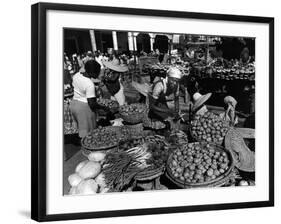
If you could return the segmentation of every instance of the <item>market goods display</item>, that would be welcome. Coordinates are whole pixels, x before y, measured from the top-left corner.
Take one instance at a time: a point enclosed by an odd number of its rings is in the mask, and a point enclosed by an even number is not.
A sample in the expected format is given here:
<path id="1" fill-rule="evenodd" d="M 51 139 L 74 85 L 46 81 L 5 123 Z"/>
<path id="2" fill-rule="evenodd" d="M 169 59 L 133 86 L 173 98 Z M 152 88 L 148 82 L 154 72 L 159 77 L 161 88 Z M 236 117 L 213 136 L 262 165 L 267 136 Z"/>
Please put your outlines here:
<path id="1" fill-rule="evenodd" d="M 145 143 L 145 137 L 143 136 L 138 136 L 127 140 L 121 141 L 120 140 L 119 146 L 119 150 L 121 151 L 125 151 L 127 150 L 143 144 Z"/>
<path id="2" fill-rule="evenodd" d="M 135 104 L 125 105 L 124 105 L 119 108 L 119 112 L 124 121 L 128 122 L 129 123 L 136 124 L 142 122 L 143 119 L 145 114 L 147 113 L 147 108 L 145 104 L 137 103 L 133 103 Z"/>
<path id="3" fill-rule="evenodd" d="M 98 98 L 97 101 L 97 103 L 101 105 L 102 106 L 106 107 L 111 110 L 117 110 L 119 106 L 118 102 L 113 100 L 102 98 Z"/>
<path id="4" fill-rule="evenodd" d="M 124 141 L 129 140 L 135 137 L 139 136 L 143 134 L 143 126 L 140 122 L 140 124 L 130 125 L 124 125 L 120 127 L 119 135 L 120 141 Z"/>
<path id="5" fill-rule="evenodd" d="M 106 184 L 103 177 L 102 172 L 101 174 L 102 168 L 102 164 L 100 163 L 105 156 L 106 155 L 100 152 L 92 152 L 89 156 L 89 157 L 94 160 L 86 160 L 81 162 L 77 165 L 75 169 L 75 173 L 71 174 L 68 178 L 68 181 L 71 187 L 70 192 L 69 190 L 69 195 L 89 195 L 99 193 L 104 193 L 108 191 L 109 189 Z"/>
<path id="6" fill-rule="evenodd" d="M 186 144 L 188 143 L 188 139 L 187 134 L 180 130 L 173 130 L 170 134 L 168 138 L 169 143 L 171 143 L 173 145 L 179 145 Z"/>
<path id="7" fill-rule="evenodd" d="M 88 134 L 88 135 L 83 138 L 81 142 L 83 147 L 90 150 L 101 150 L 111 148 L 117 146 L 119 140 L 118 135 L 116 132 L 116 131 L 111 128 L 104 127 L 100 127 L 96 129 L 95 129 Z"/>
<path id="8" fill-rule="evenodd" d="M 103 173 L 106 185 L 110 188 L 111 191 L 121 191 L 125 189 L 129 186 L 135 175 L 147 166 L 145 161 L 150 155 L 145 151 L 143 147 L 136 147 L 127 152 L 124 151 L 120 152 L 116 152 L 107 154 L 104 164 L 102 173 Z"/>
<path id="9" fill-rule="evenodd" d="M 228 124 L 217 115 L 211 112 L 206 112 L 205 114 L 201 115 L 195 115 L 191 123 L 190 131 L 193 138 L 198 141 L 202 141 L 211 142 L 219 144 L 223 144 L 222 143 L 227 132 L 229 128 Z"/>
<path id="10" fill-rule="evenodd" d="M 142 146 L 142 148 L 145 152 L 149 154 L 150 156 L 146 158 L 145 165 L 146 163 L 150 170 L 151 169 L 157 168 L 161 166 L 165 165 L 166 162 L 168 157 L 169 151 L 169 146 L 164 137 L 158 135 L 154 135 L 150 136 L 142 136 L 136 137 L 126 141 L 120 142 L 119 147 L 119 151 L 124 151 L 128 153 L 137 153 L 136 149 L 138 149 L 137 146 Z"/>
<path id="11" fill-rule="evenodd" d="M 219 181 L 230 173 L 233 168 L 233 161 L 231 153 L 220 146 L 210 143 L 202 143 L 196 142 L 184 145 L 180 147 L 172 153 L 169 157 L 167 165 L 167 171 L 169 176 L 176 182 L 183 187 L 185 186 L 194 187 L 206 186 L 206 185 L 215 183 L 215 182 Z"/>
<path id="12" fill-rule="evenodd" d="M 136 175 L 135 179 L 140 180 L 145 180 L 152 179 L 162 174 L 163 174 L 170 151 L 170 147 L 163 136 L 155 135 L 151 136 L 149 136 L 145 137 L 144 142 L 145 140 L 144 146 L 146 146 L 146 150 L 151 156 L 146 160 L 146 164 L 148 164 L 148 167 L 143 170 Z"/>

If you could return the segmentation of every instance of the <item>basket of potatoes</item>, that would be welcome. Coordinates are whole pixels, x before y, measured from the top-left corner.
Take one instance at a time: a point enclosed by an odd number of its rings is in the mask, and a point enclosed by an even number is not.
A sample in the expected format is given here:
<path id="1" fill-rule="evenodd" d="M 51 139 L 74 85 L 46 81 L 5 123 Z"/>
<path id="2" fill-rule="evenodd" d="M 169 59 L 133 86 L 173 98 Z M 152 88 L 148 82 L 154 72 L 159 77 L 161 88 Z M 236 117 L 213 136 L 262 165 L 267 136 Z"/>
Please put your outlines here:
<path id="1" fill-rule="evenodd" d="M 144 118 L 147 113 L 147 106 L 144 104 L 138 103 L 134 103 L 132 104 L 119 106 L 119 112 L 122 119 L 126 122 L 132 124 L 137 124 L 142 122 Z"/>
<path id="2" fill-rule="evenodd" d="M 192 122 L 191 120 L 190 131 L 191 137 L 196 141 L 202 141 L 215 143 L 221 145 L 223 142 L 226 134 L 229 129 L 229 124 L 217 115 L 211 112 L 207 112 L 202 115 L 196 115 L 194 116 Z"/>
<path id="3" fill-rule="evenodd" d="M 234 163 L 233 158 L 231 152 L 221 146 L 212 143 L 202 142 L 196 142 L 183 145 L 175 150 L 169 157 L 167 162 L 166 173 L 168 178 L 178 186 L 182 188 L 204 187 L 213 186 L 223 185 L 223 184 L 231 174 L 234 167 Z"/>

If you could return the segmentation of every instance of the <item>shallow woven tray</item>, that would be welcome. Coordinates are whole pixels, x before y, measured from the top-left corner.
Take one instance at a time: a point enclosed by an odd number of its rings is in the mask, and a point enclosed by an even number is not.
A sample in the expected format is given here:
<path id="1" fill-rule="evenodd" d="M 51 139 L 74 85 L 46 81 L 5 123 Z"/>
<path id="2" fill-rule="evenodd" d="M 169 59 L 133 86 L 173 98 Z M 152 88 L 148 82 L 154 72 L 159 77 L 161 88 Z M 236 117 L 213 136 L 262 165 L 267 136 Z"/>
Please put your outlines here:
<path id="1" fill-rule="evenodd" d="M 169 165 L 171 163 L 173 154 L 170 155 L 167 162 L 166 170 L 166 174 L 169 179 L 178 186 L 182 188 L 204 187 L 211 186 L 219 186 L 215 183 L 222 183 L 226 182 L 221 180 L 228 179 L 228 176 L 231 174 L 234 167 L 234 161 L 232 153 L 227 149 L 219 145 L 212 143 L 208 143 L 210 145 L 215 147 L 215 150 L 222 151 L 226 152 L 230 161 L 229 169 L 223 174 L 221 175 L 217 178 L 213 180 L 207 182 L 199 183 L 193 183 L 185 182 L 175 178 L 172 174 L 172 172 Z M 208 144 L 204 142 L 203 142 L 199 143 L 202 144 Z"/>
<path id="2" fill-rule="evenodd" d="M 118 146 L 118 140 L 116 143 L 109 146 L 95 147 L 88 147 L 88 146 L 84 144 L 85 138 L 82 138 L 81 141 L 81 146 L 86 149 L 93 151 L 99 151 L 111 149 Z M 117 137 L 119 138 L 118 132 L 119 134 L 120 130 L 120 127 L 111 126 L 107 126 L 109 127 L 106 127 L 106 129 L 117 133 Z"/>

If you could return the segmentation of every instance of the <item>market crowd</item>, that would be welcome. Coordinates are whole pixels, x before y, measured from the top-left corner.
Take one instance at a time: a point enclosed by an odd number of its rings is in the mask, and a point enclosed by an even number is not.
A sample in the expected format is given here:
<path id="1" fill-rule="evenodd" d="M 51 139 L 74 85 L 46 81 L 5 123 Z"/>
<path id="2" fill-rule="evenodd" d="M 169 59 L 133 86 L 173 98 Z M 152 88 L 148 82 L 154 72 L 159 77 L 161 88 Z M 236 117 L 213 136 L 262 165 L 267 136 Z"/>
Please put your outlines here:
<path id="1" fill-rule="evenodd" d="M 240 41 L 240 48 L 234 46 L 233 42 L 230 44 L 226 42 L 207 54 L 203 48 L 185 48 L 180 54 L 176 49 L 168 53 L 161 53 L 157 48 L 155 51 L 148 53 L 142 51 L 136 55 L 126 52 L 119 54 L 117 52 L 103 53 L 99 51 L 93 52 L 89 51 L 82 54 L 64 55 L 64 88 L 66 97 L 71 96 L 72 100 L 70 101 L 69 108 L 75 122 L 76 121 L 80 139 L 85 137 L 89 132 L 97 127 L 97 110 L 104 110 L 108 119 L 115 119 L 109 108 L 98 103 L 98 99 L 107 96 L 110 100 L 115 101 L 121 106 L 127 104 L 122 79 L 125 75 L 132 75 L 140 62 L 139 59 L 143 57 L 153 57 L 157 59 L 156 67 L 155 72 L 149 72 L 150 78 L 149 82 L 144 84 L 143 83 L 133 82 L 134 88 L 139 92 L 141 96 L 140 100 L 146 101 L 149 107 L 148 118 L 152 121 L 158 121 L 165 124 L 169 127 L 167 120 L 178 120 L 183 119 L 179 105 L 179 97 L 184 94 L 185 100 L 192 112 L 190 115 L 195 114 L 204 114 L 207 110 L 205 102 L 211 97 L 212 93 L 208 93 L 204 94 L 200 93 L 200 85 L 196 77 L 194 67 L 198 65 L 202 65 L 206 67 L 217 66 L 230 67 L 234 65 L 245 65 L 254 62 L 254 56 L 250 54 L 249 46 L 245 42 L 242 46 Z M 225 112 L 222 116 L 230 122 L 235 123 L 237 120 L 235 109 L 237 102 L 231 95 L 224 98 L 225 108 Z M 152 66 L 148 66 L 150 70 Z M 145 64 L 143 68 L 145 71 Z"/>

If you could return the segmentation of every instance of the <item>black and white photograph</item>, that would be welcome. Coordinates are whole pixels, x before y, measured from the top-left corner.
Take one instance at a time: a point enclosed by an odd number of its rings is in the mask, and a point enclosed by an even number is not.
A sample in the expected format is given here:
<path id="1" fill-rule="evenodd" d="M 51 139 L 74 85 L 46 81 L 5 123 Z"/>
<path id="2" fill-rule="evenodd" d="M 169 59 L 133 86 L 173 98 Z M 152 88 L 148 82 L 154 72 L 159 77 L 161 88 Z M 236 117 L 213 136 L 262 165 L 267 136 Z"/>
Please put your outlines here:
<path id="1" fill-rule="evenodd" d="M 274 18 L 253 16 L 150 9 L 47 3 L 39 3 L 32 6 L 32 98 L 32 156 L 31 160 L 32 180 L 31 215 L 34 220 L 47 221 L 160 214 L 274 206 Z"/>
<path id="2" fill-rule="evenodd" d="M 256 37 L 218 35 L 179 33 L 145 32 L 137 30 L 116 30 L 63 27 L 63 52 L 61 52 L 63 63 L 63 88 L 64 92 L 63 107 L 63 195 L 68 196 L 76 196 L 124 192 L 132 194 L 139 191 L 166 191 L 184 189 L 226 187 L 230 188 L 247 187 L 249 192 L 255 185 L 255 71 Z"/>

